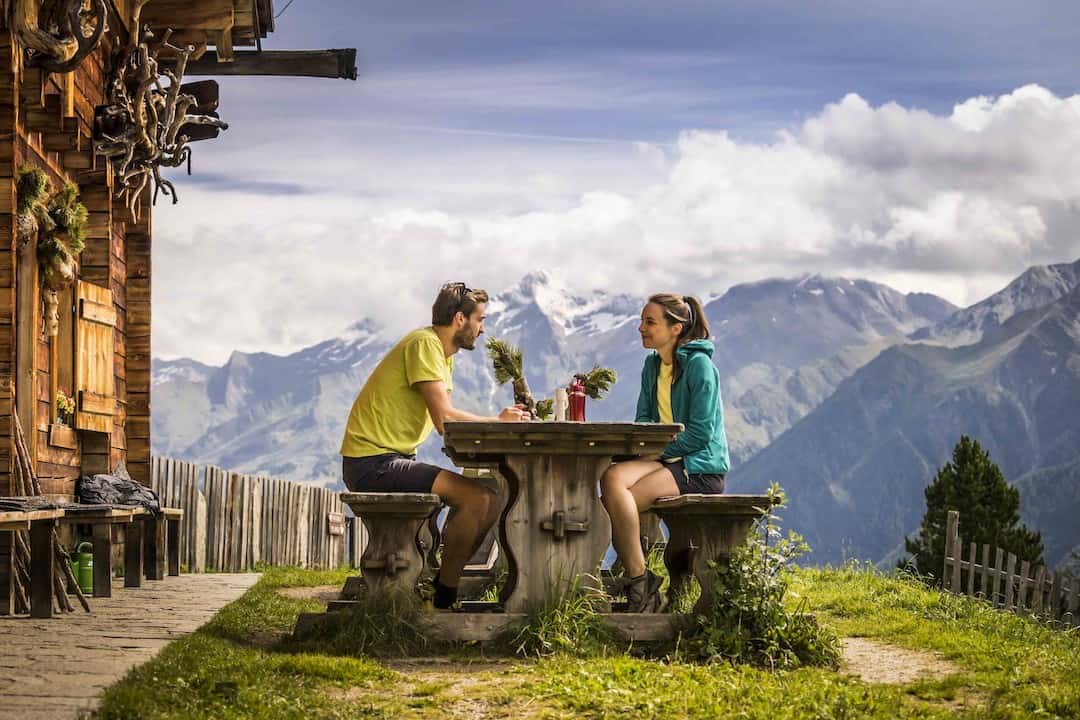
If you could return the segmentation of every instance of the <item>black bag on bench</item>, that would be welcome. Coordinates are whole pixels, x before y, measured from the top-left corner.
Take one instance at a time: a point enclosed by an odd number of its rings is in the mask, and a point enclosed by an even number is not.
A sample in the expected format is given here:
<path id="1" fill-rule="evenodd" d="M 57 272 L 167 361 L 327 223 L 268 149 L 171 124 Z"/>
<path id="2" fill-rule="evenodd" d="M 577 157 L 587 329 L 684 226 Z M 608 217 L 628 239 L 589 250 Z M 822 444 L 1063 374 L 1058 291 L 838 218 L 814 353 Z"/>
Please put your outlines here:
<path id="1" fill-rule="evenodd" d="M 92 476 L 83 476 L 76 482 L 76 495 L 80 502 L 90 504 L 141 506 L 156 515 L 160 514 L 160 504 L 157 494 L 151 489 L 132 480 L 122 462 L 113 474 L 96 474 Z"/>

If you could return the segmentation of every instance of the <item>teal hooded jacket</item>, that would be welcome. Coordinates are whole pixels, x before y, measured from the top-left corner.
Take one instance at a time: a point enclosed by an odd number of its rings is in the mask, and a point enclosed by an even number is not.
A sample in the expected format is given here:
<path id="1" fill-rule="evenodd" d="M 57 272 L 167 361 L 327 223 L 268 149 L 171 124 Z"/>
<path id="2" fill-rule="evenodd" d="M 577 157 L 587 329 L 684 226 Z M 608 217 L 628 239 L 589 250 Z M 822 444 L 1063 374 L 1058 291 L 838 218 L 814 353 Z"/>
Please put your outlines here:
<path id="1" fill-rule="evenodd" d="M 719 383 L 719 373 L 712 361 L 713 345 L 707 340 L 694 340 L 676 348 L 674 374 L 671 391 L 673 421 L 684 425 L 684 430 L 666 447 L 661 456 L 665 458 L 681 457 L 689 474 L 727 474 L 730 464 L 728 447 L 723 421 L 723 411 Z M 654 352 L 645 358 L 636 413 L 636 422 L 659 422 L 657 386 L 661 360 L 658 353 Z"/>

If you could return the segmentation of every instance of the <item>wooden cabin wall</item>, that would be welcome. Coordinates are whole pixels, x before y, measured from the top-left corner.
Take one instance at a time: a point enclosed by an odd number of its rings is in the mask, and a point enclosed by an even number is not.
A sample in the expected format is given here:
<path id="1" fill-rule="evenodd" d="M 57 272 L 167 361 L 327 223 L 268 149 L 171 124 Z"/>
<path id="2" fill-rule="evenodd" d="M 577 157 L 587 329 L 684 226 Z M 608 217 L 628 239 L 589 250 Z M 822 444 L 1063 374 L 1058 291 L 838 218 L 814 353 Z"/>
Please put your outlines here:
<path id="1" fill-rule="evenodd" d="M 14 406 L 15 296 L 15 228 L 14 217 L 15 201 L 14 168 L 15 148 L 14 135 L 18 100 L 15 82 L 15 50 L 10 31 L 0 28 L 0 494 L 9 495 L 13 493 L 11 461 L 14 455 L 12 429 Z"/>
<path id="2" fill-rule="evenodd" d="M 105 62 L 113 42 L 127 42 L 110 32 L 96 51 L 69 75 L 53 75 L 21 67 L 19 50 L 8 29 L 0 29 L 0 182 L 0 494 L 11 494 L 10 467 L 13 450 L 12 426 L 13 396 L 21 386 L 18 379 L 22 367 L 32 368 L 24 385 L 33 394 L 32 423 L 23 423 L 44 493 L 71 496 L 78 475 L 110 470 L 126 459 L 134 479 L 149 484 L 150 212 L 149 192 L 144 194 L 139 222 L 132 222 L 129 210 L 112 199 L 111 171 L 104 159 L 92 153 L 93 112 L 104 101 Z M 89 233 L 79 264 L 79 279 L 109 289 L 117 316 L 114 343 L 115 410 L 110 433 L 78 432 L 67 448 L 49 442 L 54 400 L 50 339 L 41 332 L 41 307 L 37 296 L 18 311 L 18 279 L 37 279 L 32 252 L 20 269 L 16 255 L 14 220 L 14 170 L 27 162 L 44 169 L 58 187 L 66 178 L 77 182 L 89 214 Z M 139 285 L 134 302 L 137 323 L 136 356 L 137 376 L 131 388 L 128 381 L 128 278 Z M 134 428 L 128 428 L 128 391 L 135 393 Z M 32 350 L 17 360 L 20 336 Z M 62 388 L 74 395 L 75 386 Z"/>
<path id="3" fill-rule="evenodd" d="M 126 343 L 126 356 L 124 366 L 126 370 L 125 399 L 128 468 L 133 479 L 146 485 L 150 485 L 151 419 L 151 228 L 152 214 L 147 208 L 137 223 L 128 225 L 125 238 L 126 258 L 126 302 L 123 337 Z M 148 196 L 143 202 L 148 209 Z"/>

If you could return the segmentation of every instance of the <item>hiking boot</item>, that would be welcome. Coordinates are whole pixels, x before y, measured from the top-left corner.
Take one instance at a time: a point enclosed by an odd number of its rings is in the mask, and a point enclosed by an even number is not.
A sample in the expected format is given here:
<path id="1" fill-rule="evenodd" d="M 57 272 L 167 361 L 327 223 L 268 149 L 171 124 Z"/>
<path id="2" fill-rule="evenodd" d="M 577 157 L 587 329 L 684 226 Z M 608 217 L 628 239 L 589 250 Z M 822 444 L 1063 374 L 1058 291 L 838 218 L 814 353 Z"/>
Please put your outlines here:
<path id="1" fill-rule="evenodd" d="M 646 571 L 644 575 L 628 580 L 625 589 L 627 604 L 626 612 L 633 613 L 660 613 L 664 608 L 666 601 L 660 591 L 663 579 L 650 571 Z"/>

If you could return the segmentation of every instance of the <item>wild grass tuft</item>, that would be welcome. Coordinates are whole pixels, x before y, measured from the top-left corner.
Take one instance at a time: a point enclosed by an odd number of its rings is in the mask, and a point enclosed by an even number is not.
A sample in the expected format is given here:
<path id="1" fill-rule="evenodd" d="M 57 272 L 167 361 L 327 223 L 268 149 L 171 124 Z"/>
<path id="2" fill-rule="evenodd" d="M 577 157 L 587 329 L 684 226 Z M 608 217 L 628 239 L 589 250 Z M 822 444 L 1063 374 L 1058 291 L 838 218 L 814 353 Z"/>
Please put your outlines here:
<path id="1" fill-rule="evenodd" d="M 514 653 L 526 657 L 543 657 L 561 654 L 583 657 L 607 654 L 614 650 L 617 642 L 616 634 L 604 620 L 600 612 L 610 601 L 610 597 L 597 587 L 601 585 L 596 577 L 586 576 L 589 586 L 576 579 L 565 592 L 559 593 L 549 586 L 543 606 L 532 610 L 521 625 L 509 631 L 506 642 Z"/>
<path id="2" fill-rule="evenodd" d="M 429 638 L 422 621 L 423 609 L 417 597 L 412 594 L 384 593 L 371 595 L 362 595 L 354 606 L 346 610 L 328 614 L 320 622 L 297 634 L 285 647 L 292 650 L 305 650 L 339 656 L 407 657 L 446 649 Z"/>

